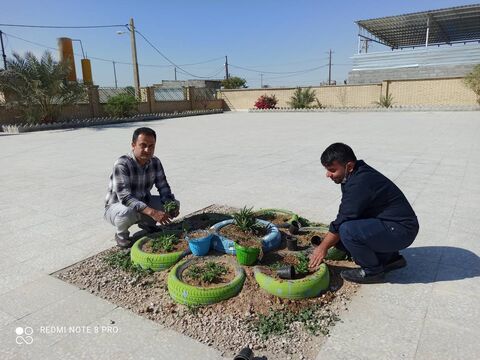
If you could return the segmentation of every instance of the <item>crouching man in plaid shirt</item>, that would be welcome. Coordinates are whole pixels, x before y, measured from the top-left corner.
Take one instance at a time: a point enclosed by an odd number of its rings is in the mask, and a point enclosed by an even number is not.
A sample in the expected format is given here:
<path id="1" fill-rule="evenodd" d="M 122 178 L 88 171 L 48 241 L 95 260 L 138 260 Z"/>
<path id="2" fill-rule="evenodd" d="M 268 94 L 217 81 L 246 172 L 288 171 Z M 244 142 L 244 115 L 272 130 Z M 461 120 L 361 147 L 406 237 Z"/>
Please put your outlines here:
<path id="1" fill-rule="evenodd" d="M 135 129 L 132 139 L 132 152 L 120 157 L 114 164 L 105 201 L 105 219 L 115 226 L 116 230 L 115 239 L 119 247 L 124 248 L 132 247 L 133 243 L 129 236 L 129 227 L 137 223 L 139 227 L 150 232 L 155 231 L 157 222 L 163 225 L 167 224 L 179 214 L 180 205 L 172 193 L 166 178 L 163 167 L 160 161 L 154 154 L 156 139 L 155 131 L 146 127 Z M 164 203 L 175 200 L 177 207 L 172 216 L 164 211 Z M 159 196 L 149 194 L 154 184 L 157 189 Z"/>

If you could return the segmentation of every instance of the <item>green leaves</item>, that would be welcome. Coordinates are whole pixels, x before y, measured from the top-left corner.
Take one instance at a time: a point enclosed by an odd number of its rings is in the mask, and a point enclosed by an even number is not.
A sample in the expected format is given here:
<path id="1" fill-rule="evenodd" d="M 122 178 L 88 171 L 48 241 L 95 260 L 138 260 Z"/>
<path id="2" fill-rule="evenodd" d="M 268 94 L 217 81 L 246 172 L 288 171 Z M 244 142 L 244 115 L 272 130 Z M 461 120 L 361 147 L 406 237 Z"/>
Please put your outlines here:
<path id="1" fill-rule="evenodd" d="M 379 101 L 375 102 L 375 104 L 381 107 L 388 108 L 390 108 L 393 104 L 393 98 L 392 94 L 388 94 L 385 96 L 381 96 Z"/>
<path id="2" fill-rule="evenodd" d="M 224 88 L 227 89 L 231 89 L 246 88 L 246 80 L 242 78 L 234 76 L 232 76 L 227 79 L 223 80 L 222 81 L 221 83 Z"/>
<path id="3" fill-rule="evenodd" d="M 57 120 L 62 107 L 73 104 L 85 98 L 86 94 L 85 89 L 82 85 L 76 82 L 67 82 L 66 79 L 71 65 L 67 62 L 55 62 L 50 52 L 46 51 L 43 55 L 41 59 L 37 59 L 33 53 L 27 52 L 24 57 L 17 53 L 13 53 L 13 57 L 8 60 L 7 70 L 0 73 L 0 91 L 4 92 L 7 96 L 9 106 L 19 110 L 22 114 L 27 122 L 34 122 L 38 121 L 47 122 L 52 122 Z"/>
<path id="4" fill-rule="evenodd" d="M 309 259 L 307 255 L 303 253 L 301 253 L 297 255 L 297 258 L 298 262 L 295 268 L 296 273 L 301 274 L 307 274 L 309 271 Z"/>
<path id="5" fill-rule="evenodd" d="M 464 80 L 465 84 L 477 95 L 477 101 L 480 105 L 480 64 L 477 64 L 470 73 L 465 76 Z"/>
<path id="6" fill-rule="evenodd" d="M 122 93 L 111 97 L 107 100 L 107 104 L 105 105 L 105 109 L 110 116 L 117 117 L 124 117 L 132 115 L 138 107 L 138 103 L 134 95 L 132 95 L 129 93 Z"/>
<path id="7" fill-rule="evenodd" d="M 253 208 L 247 208 L 246 206 L 238 212 L 234 213 L 232 216 L 234 220 L 236 226 L 246 233 L 253 233 L 263 226 L 257 223 L 257 221 L 255 217 L 255 213 L 253 212 Z"/>
<path id="8" fill-rule="evenodd" d="M 192 265 L 187 269 L 186 274 L 189 277 L 195 280 L 200 280 L 207 283 L 212 283 L 217 281 L 221 275 L 227 274 L 227 268 L 223 265 L 217 263 L 213 261 L 209 261 L 202 265 Z"/>
<path id="9" fill-rule="evenodd" d="M 154 239 L 151 240 L 152 252 L 157 253 L 161 251 L 166 252 L 171 252 L 176 244 L 178 244 L 178 240 L 176 236 L 172 234 L 163 234 L 158 237 Z"/>
<path id="10" fill-rule="evenodd" d="M 303 89 L 299 87 L 295 91 L 288 103 L 292 108 L 312 108 L 311 104 L 315 101 L 321 106 L 316 97 L 315 91 L 310 88 L 305 88 Z"/>
<path id="11" fill-rule="evenodd" d="M 254 328 L 259 334 L 261 338 L 266 339 L 273 335 L 281 335 L 286 333 L 290 329 L 290 325 L 295 322 L 300 322 L 309 333 L 316 336 L 319 332 L 325 335 L 329 333 L 328 327 L 338 320 L 339 322 L 339 317 L 334 313 L 328 310 L 323 310 L 320 305 L 313 305 L 295 313 L 287 310 L 279 310 L 275 311 L 271 309 L 267 315 L 260 314 L 258 320 L 254 323 Z"/>

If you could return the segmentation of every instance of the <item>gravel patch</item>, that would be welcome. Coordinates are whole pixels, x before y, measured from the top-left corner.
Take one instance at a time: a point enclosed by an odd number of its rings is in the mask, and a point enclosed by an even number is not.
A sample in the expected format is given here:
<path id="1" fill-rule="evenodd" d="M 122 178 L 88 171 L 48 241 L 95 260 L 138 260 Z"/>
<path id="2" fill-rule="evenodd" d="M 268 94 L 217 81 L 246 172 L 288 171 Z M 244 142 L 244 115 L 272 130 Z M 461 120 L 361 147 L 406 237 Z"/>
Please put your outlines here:
<path id="1" fill-rule="evenodd" d="M 247 278 L 242 290 L 237 296 L 223 302 L 203 307 L 189 307 L 175 303 L 168 294 L 166 279 L 168 275 L 168 271 L 160 272 L 137 271 L 113 265 L 107 261 L 114 256 L 126 258 L 130 252 L 114 247 L 53 274 L 58 278 L 75 285 L 82 289 L 142 316 L 222 351 L 224 356 L 234 356 L 242 347 L 250 346 L 257 357 L 264 356 L 271 359 L 314 359 L 328 334 L 330 327 L 336 323 L 343 312 L 347 310 L 349 301 L 359 287 L 354 284 L 345 282 L 338 276 L 341 269 L 355 265 L 346 261 L 328 262 L 331 276 L 330 290 L 316 298 L 299 300 L 280 299 L 261 290 L 253 277 L 253 269 L 245 267 Z M 184 217 L 185 221 L 196 215 L 212 213 L 221 214 L 229 213 L 236 209 L 215 205 Z M 227 258 L 232 256 L 218 253 L 212 255 Z"/>

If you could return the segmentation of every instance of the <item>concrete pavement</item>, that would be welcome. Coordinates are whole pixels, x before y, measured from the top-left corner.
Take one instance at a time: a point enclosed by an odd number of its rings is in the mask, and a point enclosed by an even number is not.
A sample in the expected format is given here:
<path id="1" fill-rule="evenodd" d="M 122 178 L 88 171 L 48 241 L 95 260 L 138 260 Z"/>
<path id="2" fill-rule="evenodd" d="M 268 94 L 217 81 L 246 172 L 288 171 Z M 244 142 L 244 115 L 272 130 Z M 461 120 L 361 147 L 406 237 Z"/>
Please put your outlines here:
<path id="1" fill-rule="evenodd" d="M 480 213 L 480 112 L 314 113 L 231 113 L 148 122 L 144 124 L 155 129 L 158 136 L 156 154 L 161 158 L 174 193 L 182 202 L 182 213 L 186 214 L 214 203 L 236 206 L 275 207 L 290 208 L 312 219 L 328 222 L 336 215 L 341 190 L 326 178 L 318 159 L 324 148 L 333 142 L 342 141 L 351 145 L 357 155 L 395 181 L 413 204 L 422 228 L 412 248 L 404 251 L 410 266 L 387 276 L 387 284 L 363 286 L 323 347 L 317 359 L 477 359 L 479 354 L 480 292 L 480 228 L 478 220 Z M 32 133 L 0 137 L 1 155 L 0 250 L 3 255 L 0 264 L 0 357 L 15 359 L 100 358 L 221 359 L 219 352 L 140 317 L 48 275 L 53 272 L 114 245 L 112 227 L 103 221 L 103 201 L 111 168 L 116 158 L 129 150 L 132 131 L 143 123 L 81 129 Z M 19 328 L 33 328 L 33 344 L 26 344 L 29 335 L 14 333 Z M 86 327 L 70 333 L 61 331 L 63 326 Z M 100 333 L 87 333 L 96 327 Z"/>

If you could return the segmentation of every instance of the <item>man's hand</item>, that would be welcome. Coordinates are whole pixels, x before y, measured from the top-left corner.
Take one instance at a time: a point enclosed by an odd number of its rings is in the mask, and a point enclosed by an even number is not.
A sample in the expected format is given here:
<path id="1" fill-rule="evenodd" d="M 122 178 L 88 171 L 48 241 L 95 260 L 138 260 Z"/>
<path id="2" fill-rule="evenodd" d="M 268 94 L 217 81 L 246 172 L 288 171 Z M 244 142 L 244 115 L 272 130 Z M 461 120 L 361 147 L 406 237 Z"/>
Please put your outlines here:
<path id="1" fill-rule="evenodd" d="M 320 244 L 314 251 L 310 257 L 309 268 L 313 269 L 319 266 L 322 262 L 325 257 L 326 257 L 328 249 L 333 246 L 340 241 L 340 236 L 336 233 L 328 232 L 325 237 Z"/>
<path id="2" fill-rule="evenodd" d="M 157 222 L 161 224 L 161 225 L 165 225 L 170 223 L 169 215 L 167 213 L 163 212 L 162 211 L 147 207 L 141 212 L 144 214 L 149 216 Z"/>
<path id="3" fill-rule="evenodd" d="M 321 264 L 327 253 L 327 249 L 321 246 L 317 246 L 319 247 L 316 247 L 313 253 L 310 257 L 309 268 L 312 269 L 316 268 Z"/>

